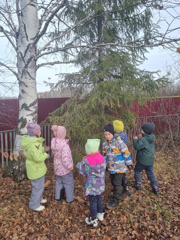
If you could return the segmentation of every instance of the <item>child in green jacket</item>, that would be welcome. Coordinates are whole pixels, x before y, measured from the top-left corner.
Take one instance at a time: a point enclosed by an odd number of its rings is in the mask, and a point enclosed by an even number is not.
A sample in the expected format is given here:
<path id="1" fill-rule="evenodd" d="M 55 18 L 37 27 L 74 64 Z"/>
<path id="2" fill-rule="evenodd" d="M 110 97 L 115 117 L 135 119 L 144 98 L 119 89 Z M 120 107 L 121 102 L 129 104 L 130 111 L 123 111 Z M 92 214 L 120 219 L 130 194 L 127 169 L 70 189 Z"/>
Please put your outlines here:
<path id="1" fill-rule="evenodd" d="M 157 196 L 159 193 L 159 189 L 157 181 L 153 171 L 154 165 L 154 148 L 155 136 L 153 133 L 155 126 L 153 122 L 143 123 L 141 130 L 141 134 L 139 136 L 135 136 L 133 140 L 133 144 L 136 151 L 137 149 L 136 159 L 135 174 L 135 187 L 137 190 L 141 190 L 141 176 L 140 174 L 144 169 L 147 175 L 147 176 L 151 183 L 154 192 Z"/>
<path id="2" fill-rule="evenodd" d="M 43 199 L 44 186 L 45 180 L 45 176 L 47 169 L 45 164 L 45 160 L 50 156 L 46 153 L 44 147 L 43 148 L 43 143 L 45 139 L 40 137 L 41 135 L 41 129 L 39 125 L 34 123 L 28 123 L 27 126 L 28 135 L 23 136 L 22 138 L 22 142 L 21 143 L 22 149 L 24 149 L 26 153 L 26 165 L 27 177 L 31 180 L 32 186 L 32 192 L 29 204 L 29 208 L 36 211 L 42 211 L 45 207 L 40 204 L 47 203 L 47 199 Z M 46 150 L 47 151 L 51 148 L 47 147 Z"/>

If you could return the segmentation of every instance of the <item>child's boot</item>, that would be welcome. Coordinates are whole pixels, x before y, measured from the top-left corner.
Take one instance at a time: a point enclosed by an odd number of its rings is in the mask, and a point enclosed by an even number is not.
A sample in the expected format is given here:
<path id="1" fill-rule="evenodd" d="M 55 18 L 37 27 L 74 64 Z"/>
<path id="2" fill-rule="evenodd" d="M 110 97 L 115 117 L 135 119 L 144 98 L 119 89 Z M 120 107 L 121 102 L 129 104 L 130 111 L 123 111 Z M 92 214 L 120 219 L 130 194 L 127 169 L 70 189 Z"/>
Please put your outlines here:
<path id="1" fill-rule="evenodd" d="M 114 198 L 113 199 L 112 198 L 110 202 L 107 206 L 107 208 L 111 210 L 117 207 L 118 207 L 119 203 L 119 200 Z"/>
<path id="2" fill-rule="evenodd" d="M 97 218 L 99 221 L 103 221 L 104 219 L 105 212 L 104 214 L 104 212 L 102 213 L 97 213 Z"/>
<path id="3" fill-rule="evenodd" d="M 158 186 L 155 186 L 154 184 L 153 189 L 154 194 L 158 196 L 159 194 L 159 190 Z"/>
<path id="4" fill-rule="evenodd" d="M 98 219 L 96 218 L 88 217 L 84 219 L 86 220 L 85 221 L 88 226 L 93 227 L 97 227 L 98 225 Z"/>
<path id="5" fill-rule="evenodd" d="M 37 208 L 32 210 L 40 212 L 41 211 L 45 209 L 45 207 L 41 205 Z"/>
<path id="6" fill-rule="evenodd" d="M 124 189 L 123 195 L 125 196 L 129 196 L 132 195 L 132 192 L 130 191 L 128 186 L 127 185 Z"/>
<path id="7" fill-rule="evenodd" d="M 141 182 L 135 181 L 134 188 L 135 186 L 136 190 L 141 190 Z"/>
<path id="8" fill-rule="evenodd" d="M 47 203 L 47 199 L 42 199 L 40 203 L 42 204 L 46 204 Z"/>

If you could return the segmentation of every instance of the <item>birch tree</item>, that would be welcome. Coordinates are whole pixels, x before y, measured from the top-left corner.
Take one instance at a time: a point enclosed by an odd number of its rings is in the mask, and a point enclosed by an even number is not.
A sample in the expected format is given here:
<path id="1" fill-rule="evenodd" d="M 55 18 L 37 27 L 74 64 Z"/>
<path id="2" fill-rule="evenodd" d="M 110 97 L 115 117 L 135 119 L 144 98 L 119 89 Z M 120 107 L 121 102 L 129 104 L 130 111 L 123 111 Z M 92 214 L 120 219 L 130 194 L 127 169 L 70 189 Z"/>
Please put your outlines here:
<path id="1" fill-rule="evenodd" d="M 63 50 L 63 45 L 62 41 L 65 35 L 67 36 L 70 33 L 74 26 L 70 27 L 63 19 L 63 16 L 68 6 L 68 0 L 62 0 L 58 1 L 54 0 L 49 1 L 27 0 L 2 0 L 0 4 L 0 37 L 7 39 L 9 46 L 14 52 L 16 58 L 14 62 L 0 61 L 1 69 L 9 70 L 14 75 L 18 81 L 19 87 L 19 115 L 17 123 L 17 129 L 14 150 L 17 153 L 20 149 L 22 135 L 27 133 L 26 126 L 28 122 L 37 122 L 37 114 L 38 110 L 37 101 L 36 78 L 37 70 L 41 67 L 49 65 L 50 66 L 60 64 L 64 64 L 72 61 L 63 61 L 57 52 L 63 52 L 67 54 L 67 50 Z M 75 24 L 75 26 L 81 24 L 89 18 L 89 16 L 82 21 Z M 60 38 L 60 41 L 57 43 Z"/>

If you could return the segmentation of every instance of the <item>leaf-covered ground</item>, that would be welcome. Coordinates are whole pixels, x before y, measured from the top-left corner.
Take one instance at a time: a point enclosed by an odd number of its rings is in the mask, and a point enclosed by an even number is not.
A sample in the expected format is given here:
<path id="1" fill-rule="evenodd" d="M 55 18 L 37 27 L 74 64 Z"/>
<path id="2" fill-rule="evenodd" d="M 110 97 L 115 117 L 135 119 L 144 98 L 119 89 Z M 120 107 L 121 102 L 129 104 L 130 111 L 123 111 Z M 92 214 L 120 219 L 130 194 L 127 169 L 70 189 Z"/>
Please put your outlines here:
<path id="1" fill-rule="evenodd" d="M 54 190 L 55 182 L 52 159 L 47 161 L 48 171 L 45 180 L 51 180 L 51 184 L 45 188 L 44 195 L 48 200 L 45 210 L 39 213 L 28 210 L 28 203 L 31 192 L 31 184 L 29 180 L 23 182 L 18 184 L 14 182 L 9 178 L 2 178 L 3 169 L 0 170 L 0 240 L 6 239 L 21 240 L 29 239 L 44 240 L 51 239 L 62 240 L 66 239 L 99 240 L 126 240 L 135 239 L 142 240 L 151 239 L 149 240 L 163 239 L 180 240 L 180 144 L 180 140 L 177 139 L 174 146 L 159 142 L 156 146 L 155 174 L 158 180 L 160 189 L 160 196 L 158 197 L 153 194 L 145 173 L 142 174 L 142 191 L 137 191 L 131 187 L 134 180 L 134 174 L 132 170 L 127 173 L 127 178 L 132 192 L 131 196 L 124 198 L 120 201 L 119 207 L 114 210 L 107 210 L 108 197 L 111 193 L 112 188 L 109 179 L 109 172 L 106 173 L 106 189 L 103 195 L 103 200 L 106 212 L 105 221 L 96 228 L 91 228 L 87 227 L 84 221 L 85 217 L 89 216 L 89 204 L 88 199 L 84 194 L 84 178 L 78 174 L 74 169 L 75 191 L 75 201 L 69 206 L 65 201 L 59 202 L 54 202 Z"/>

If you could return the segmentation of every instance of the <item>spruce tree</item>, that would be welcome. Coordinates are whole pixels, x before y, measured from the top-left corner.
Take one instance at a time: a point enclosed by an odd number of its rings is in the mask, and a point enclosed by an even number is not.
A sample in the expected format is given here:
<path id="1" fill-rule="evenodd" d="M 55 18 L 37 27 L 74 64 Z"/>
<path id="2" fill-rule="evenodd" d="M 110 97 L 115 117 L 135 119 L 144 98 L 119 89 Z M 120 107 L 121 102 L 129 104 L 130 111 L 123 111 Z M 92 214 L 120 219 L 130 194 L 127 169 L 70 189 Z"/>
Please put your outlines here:
<path id="1" fill-rule="evenodd" d="M 85 23 L 75 28 L 72 37 L 72 41 L 68 43 L 67 48 L 72 48 L 74 57 L 76 55 L 76 65 L 79 69 L 78 73 L 73 73 L 64 75 L 60 75 L 60 81 L 55 87 L 64 85 L 74 87 L 77 91 L 79 95 L 75 95 L 60 108 L 53 112 L 45 121 L 45 123 L 64 125 L 67 129 L 67 134 L 70 139 L 74 160 L 77 161 L 81 159 L 84 153 L 84 144 L 88 138 L 99 138 L 103 140 L 103 126 L 116 119 L 120 119 L 124 122 L 126 130 L 132 128 L 135 123 L 135 114 L 131 113 L 131 108 L 135 102 L 139 104 L 144 104 L 148 98 L 154 96 L 157 90 L 166 83 L 166 79 L 156 79 L 151 72 L 139 70 L 138 66 L 145 58 L 144 54 L 147 50 L 143 46 L 152 43 L 151 39 L 156 28 L 152 22 L 152 8 L 151 1 L 125 0 L 97 0 L 93 1 L 89 0 L 80 0 L 75 2 L 69 8 L 69 12 L 65 13 L 69 16 L 70 21 L 77 22 L 91 16 Z M 89 91 L 85 92 L 84 91 L 86 85 Z"/>
<path id="2" fill-rule="evenodd" d="M 153 43 L 152 38 L 157 26 L 154 25 L 152 21 L 153 16 L 152 11 L 154 8 L 153 1 L 146 0 L 142 1 L 136 0 L 81 0 L 77 1 L 74 1 L 66 14 L 70 21 L 79 22 L 91 14 L 91 18 L 83 24 L 75 28 L 72 38 L 72 41 L 68 43 L 67 47 L 75 47 L 73 53 L 75 57 L 75 62 L 78 69 L 77 73 L 68 74 L 64 75 L 60 75 L 60 80 L 58 84 L 67 84 L 75 87 L 80 86 L 93 86 L 102 81 L 111 81 L 118 80 L 123 87 L 138 84 L 143 84 L 151 75 L 151 74 L 138 69 L 138 65 L 144 61 L 145 57 L 144 55 L 147 50 L 143 46 Z M 80 48 L 76 48 L 76 46 L 81 46 Z"/>

